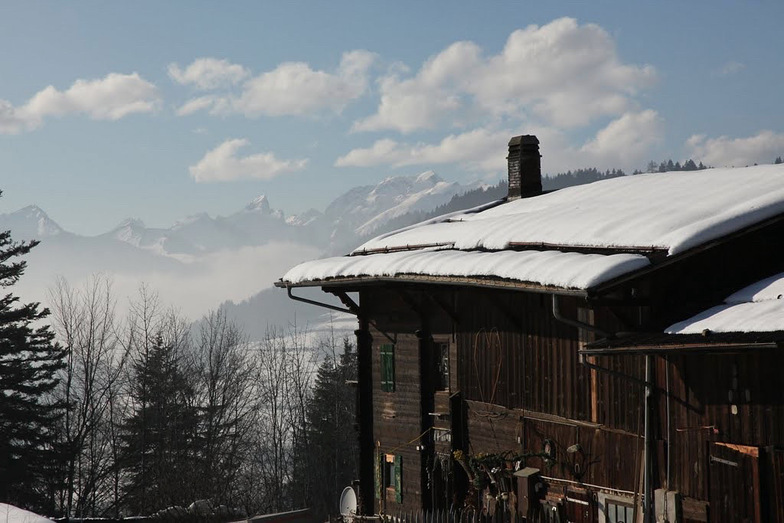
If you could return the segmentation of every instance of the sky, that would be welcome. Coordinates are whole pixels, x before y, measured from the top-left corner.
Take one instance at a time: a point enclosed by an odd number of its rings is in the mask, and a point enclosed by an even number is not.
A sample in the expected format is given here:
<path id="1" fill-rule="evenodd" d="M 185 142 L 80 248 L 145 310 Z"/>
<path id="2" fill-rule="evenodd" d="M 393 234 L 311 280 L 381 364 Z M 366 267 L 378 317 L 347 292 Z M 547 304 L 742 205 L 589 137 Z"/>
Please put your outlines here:
<path id="1" fill-rule="evenodd" d="M 542 2 L 300 1 L 43 2 L 34 0 L 0 2 L 0 214 L 35 203 L 68 231 L 89 235 L 104 233 L 128 217 L 139 218 L 149 227 L 168 227 L 190 214 L 230 215 L 262 193 L 287 214 L 320 209 L 349 188 L 433 169 L 446 180 L 494 182 L 505 176 L 506 143 L 513 134 L 537 134 L 541 143 L 543 171 L 551 173 L 582 167 L 644 169 L 649 161 L 694 159 L 716 167 L 770 162 L 784 154 L 784 66 L 783 39 L 784 3 L 773 1 Z"/>

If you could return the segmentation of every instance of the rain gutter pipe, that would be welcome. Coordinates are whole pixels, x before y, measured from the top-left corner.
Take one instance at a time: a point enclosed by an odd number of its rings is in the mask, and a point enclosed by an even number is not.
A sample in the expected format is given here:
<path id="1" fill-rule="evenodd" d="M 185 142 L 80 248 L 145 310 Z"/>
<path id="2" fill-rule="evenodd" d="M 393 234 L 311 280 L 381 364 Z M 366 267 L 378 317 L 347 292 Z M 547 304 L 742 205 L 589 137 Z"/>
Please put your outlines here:
<path id="1" fill-rule="evenodd" d="M 334 305 L 321 302 L 293 295 L 291 286 L 288 286 L 287 289 L 288 297 L 293 300 L 325 308 L 339 312 L 346 313 L 358 316 L 358 311 L 347 308 L 342 308 Z"/>

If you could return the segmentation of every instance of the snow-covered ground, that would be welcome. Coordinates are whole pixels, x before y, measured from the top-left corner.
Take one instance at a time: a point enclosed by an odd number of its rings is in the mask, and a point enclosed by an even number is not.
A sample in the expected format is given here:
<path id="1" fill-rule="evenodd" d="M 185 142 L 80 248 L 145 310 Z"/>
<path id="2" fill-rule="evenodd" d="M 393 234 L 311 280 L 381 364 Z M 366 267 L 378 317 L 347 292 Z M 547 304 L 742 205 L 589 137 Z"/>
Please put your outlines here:
<path id="1" fill-rule="evenodd" d="M 4 503 L 0 503 L 0 523 L 51 523 L 52 520 L 23 509 Z"/>

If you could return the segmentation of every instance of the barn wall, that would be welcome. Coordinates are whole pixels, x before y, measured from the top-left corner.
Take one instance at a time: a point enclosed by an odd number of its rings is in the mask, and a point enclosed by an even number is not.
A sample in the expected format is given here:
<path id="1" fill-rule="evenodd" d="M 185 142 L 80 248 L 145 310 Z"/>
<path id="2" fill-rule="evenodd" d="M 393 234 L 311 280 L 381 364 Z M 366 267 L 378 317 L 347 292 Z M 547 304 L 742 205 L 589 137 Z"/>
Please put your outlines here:
<path id="1" fill-rule="evenodd" d="M 580 363 L 578 351 L 585 335 L 553 319 L 551 297 L 521 292 L 421 286 L 417 287 L 376 289 L 361 296 L 361 304 L 371 321 L 370 333 L 373 339 L 373 377 L 374 437 L 380 453 L 394 453 L 403 456 L 404 487 L 401 505 L 386 497 L 386 511 L 423 509 L 428 503 L 427 454 L 416 445 L 431 445 L 440 455 L 448 455 L 450 442 L 416 438 L 429 428 L 452 429 L 452 438 L 470 454 L 485 453 L 531 455 L 525 464 L 541 469 L 543 475 L 567 482 L 595 485 L 631 492 L 640 491 L 644 390 L 638 381 L 644 377 L 644 356 L 595 357 L 589 361 L 605 370 L 593 370 Z M 740 355 L 702 355 L 656 358 L 654 435 L 655 487 L 668 487 L 685 495 L 684 508 L 705 518 L 711 487 L 711 443 L 720 442 L 759 448 L 760 482 L 769 482 L 784 461 L 776 447 L 784 447 L 784 389 L 778 387 L 784 356 L 778 351 L 757 351 Z M 451 417 L 430 416 L 423 409 L 422 350 L 430 339 L 450 342 L 450 390 L 435 394 L 428 408 L 435 413 L 451 412 Z M 561 311 L 565 316 L 620 330 L 621 321 L 602 308 L 590 312 L 577 298 L 561 298 Z M 378 347 L 390 338 L 396 340 L 396 392 L 381 392 Z M 628 308 L 626 315 L 643 322 L 651 310 Z M 554 459 L 546 460 L 540 456 L 546 439 L 555 449 Z M 459 397 L 465 411 L 456 416 L 450 397 Z M 763 502 L 759 510 L 782 510 L 775 501 Z M 459 417 L 462 434 L 453 426 Z M 669 425 L 666 392 L 669 383 Z"/>

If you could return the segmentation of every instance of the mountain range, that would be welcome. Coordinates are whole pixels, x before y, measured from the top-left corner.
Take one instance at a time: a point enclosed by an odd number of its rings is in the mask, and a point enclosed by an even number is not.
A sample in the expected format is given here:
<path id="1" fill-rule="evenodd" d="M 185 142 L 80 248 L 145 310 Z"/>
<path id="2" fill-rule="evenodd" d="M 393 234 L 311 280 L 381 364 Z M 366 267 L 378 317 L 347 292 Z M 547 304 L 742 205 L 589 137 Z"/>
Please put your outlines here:
<path id="1" fill-rule="evenodd" d="M 64 230 L 39 207 L 30 206 L 0 216 L 0 230 L 10 230 L 15 240 L 37 240 L 41 243 L 27 257 L 27 272 L 14 290 L 25 300 L 47 301 L 47 291 L 59 275 L 75 286 L 92 274 L 103 273 L 111 276 L 118 299 L 118 308 L 123 308 L 140 284 L 144 283 L 159 293 L 162 302 L 172 304 L 189 317 L 195 318 L 222 304 L 239 319 L 273 324 L 283 321 L 293 313 L 305 320 L 319 311 L 310 306 L 299 313 L 281 291 L 269 288 L 289 267 L 306 259 L 345 253 L 390 223 L 433 209 L 478 186 L 445 181 L 430 170 L 419 175 L 390 177 L 377 184 L 355 187 L 332 201 L 323 212 L 313 209 L 301 214 L 287 216 L 283 210 L 273 208 L 268 198 L 263 194 L 230 215 L 213 217 L 206 212 L 187 217 L 166 228 L 147 227 L 140 219 L 127 219 L 101 235 L 85 236 Z"/>

